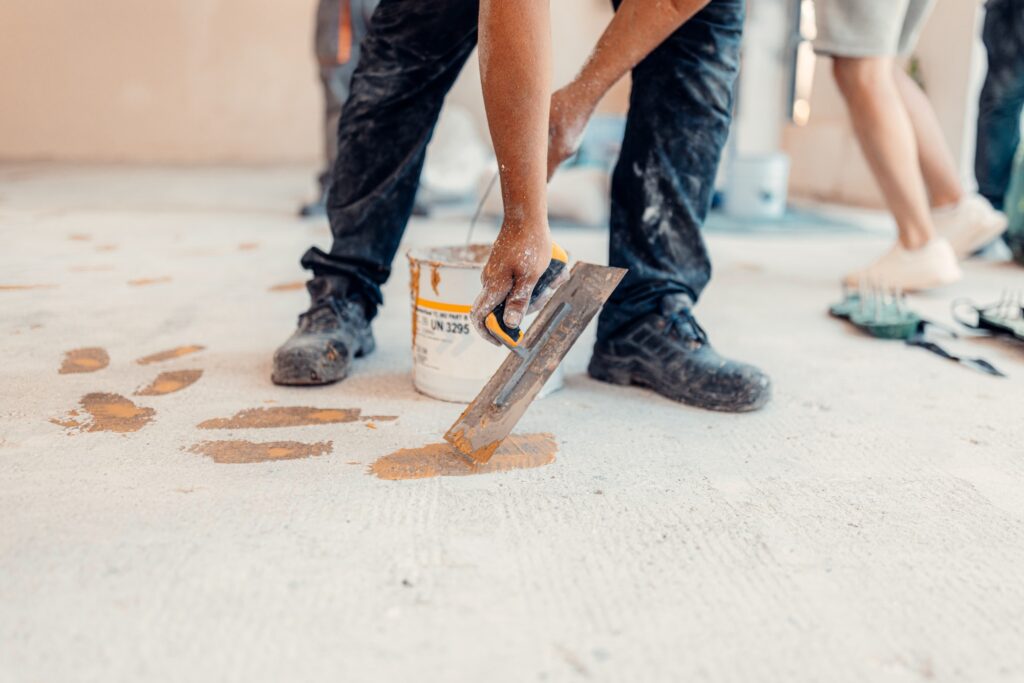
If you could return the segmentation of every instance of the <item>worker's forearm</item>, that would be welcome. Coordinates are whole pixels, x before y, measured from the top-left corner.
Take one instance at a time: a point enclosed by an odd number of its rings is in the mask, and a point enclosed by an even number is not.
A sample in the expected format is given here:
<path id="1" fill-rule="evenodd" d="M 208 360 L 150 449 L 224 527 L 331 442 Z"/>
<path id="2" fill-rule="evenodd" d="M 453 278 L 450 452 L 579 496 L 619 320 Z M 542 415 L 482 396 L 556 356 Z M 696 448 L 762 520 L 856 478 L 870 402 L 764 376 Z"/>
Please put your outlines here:
<path id="1" fill-rule="evenodd" d="M 547 150 L 551 61 L 549 0 L 481 0 L 479 32 L 481 79 L 488 123 L 499 167 L 506 217 L 506 226 L 539 226 L 546 230 L 547 220 L 546 190 L 547 174 Z"/>
<path id="2" fill-rule="evenodd" d="M 600 39 L 595 49 L 572 85 L 578 91 L 576 95 L 585 99 L 594 106 L 609 89 L 711 0 L 623 0 L 614 17 Z"/>

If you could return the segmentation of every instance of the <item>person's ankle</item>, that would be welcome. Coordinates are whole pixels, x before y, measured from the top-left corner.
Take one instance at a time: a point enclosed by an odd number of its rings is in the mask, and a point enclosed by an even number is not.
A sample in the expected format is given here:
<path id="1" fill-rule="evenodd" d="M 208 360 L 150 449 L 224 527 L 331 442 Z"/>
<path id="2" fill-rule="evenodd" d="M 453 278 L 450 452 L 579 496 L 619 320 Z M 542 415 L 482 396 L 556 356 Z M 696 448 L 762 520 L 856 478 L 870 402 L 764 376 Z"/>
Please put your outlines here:
<path id="1" fill-rule="evenodd" d="M 904 249 L 908 251 L 916 251 L 925 247 L 931 242 L 935 236 L 923 233 L 919 234 L 916 233 L 912 234 L 901 234 L 899 237 L 899 242 Z"/>
<path id="2" fill-rule="evenodd" d="M 961 202 L 964 198 L 964 192 L 959 192 L 955 193 L 948 193 L 931 197 L 931 209 L 934 211 L 943 211 L 955 209 Z"/>

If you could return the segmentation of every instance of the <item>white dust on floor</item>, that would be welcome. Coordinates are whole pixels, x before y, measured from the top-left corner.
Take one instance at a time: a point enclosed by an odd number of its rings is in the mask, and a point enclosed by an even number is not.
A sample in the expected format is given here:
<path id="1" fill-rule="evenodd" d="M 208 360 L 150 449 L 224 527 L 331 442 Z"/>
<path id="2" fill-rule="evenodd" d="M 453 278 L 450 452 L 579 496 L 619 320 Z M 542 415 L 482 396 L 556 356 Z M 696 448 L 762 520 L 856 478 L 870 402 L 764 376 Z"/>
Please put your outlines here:
<path id="1" fill-rule="evenodd" d="M 367 473 L 368 465 L 388 453 L 436 442 L 461 407 L 425 399 L 411 390 L 407 271 L 399 260 L 376 331 L 379 348 L 344 384 L 320 389 L 284 389 L 269 383 L 270 358 L 306 302 L 297 258 L 312 241 L 327 247 L 326 227 L 291 218 L 308 177 L 295 171 L 156 171 L 6 167 L 0 175 L 0 284 L 47 287 L 0 290 L 0 680 L 459 680 L 971 681 L 1024 678 L 1024 433 L 1024 351 L 990 341 L 963 343 L 1010 373 L 1005 381 L 978 375 L 919 350 L 863 338 L 825 315 L 839 272 L 869 260 L 886 242 L 872 235 L 711 236 L 716 275 L 697 312 L 720 350 L 764 366 L 775 378 L 776 400 L 760 414 L 736 416 L 689 410 L 644 392 L 600 385 L 584 377 L 592 330 L 566 361 L 567 387 L 526 414 L 521 432 L 554 434 L 560 451 L 551 465 L 488 475 L 386 482 Z M 1020 269 L 971 263 L 964 284 L 911 301 L 921 312 L 945 321 L 951 297 L 997 298 L 1000 288 L 1024 284 Z M 191 448 L 210 439 L 273 444 L 266 451 L 295 458 L 253 463 L 219 462 Z M 292 426 L 198 429 L 250 409 L 310 406 Z M 459 240 L 463 223 L 414 220 L 403 248 Z M 577 258 L 602 259 L 603 233 L 565 229 L 557 237 Z M 104 348 L 110 365 L 93 372 L 59 373 L 66 351 Z M 163 372 L 202 370 L 194 384 L 160 395 L 137 395 Z M 74 421 L 145 422 L 135 431 L 92 431 L 51 423 L 71 412 Z M 143 364 L 138 359 L 194 345 L 205 348 Z M 367 423 L 337 409 L 398 419 Z"/>

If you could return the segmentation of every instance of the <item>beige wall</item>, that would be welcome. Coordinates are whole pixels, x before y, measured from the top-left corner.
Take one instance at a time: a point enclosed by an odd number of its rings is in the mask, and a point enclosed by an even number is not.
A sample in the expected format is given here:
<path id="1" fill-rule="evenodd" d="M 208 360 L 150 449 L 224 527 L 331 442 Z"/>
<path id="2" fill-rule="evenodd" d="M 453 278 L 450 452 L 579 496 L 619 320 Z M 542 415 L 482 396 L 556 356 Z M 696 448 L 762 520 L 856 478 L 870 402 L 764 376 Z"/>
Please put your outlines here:
<path id="1" fill-rule="evenodd" d="M 204 162 L 313 162 L 320 150 L 320 98 L 310 42 L 316 0 L 23 0 L 5 0 L 0 3 L 0 159 L 51 159 L 85 161 Z M 556 27 L 573 27 L 556 41 L 555 80 L 565 81 L 578 67 L 584 55 L 610 14 L 607 0 L 561 0 L 552 4 Z M 460 81 L 452 98 L 479 112 L 478 75 L 474 64 Z M 619 91 L 614 108 L 622 109 L 623 91 Z"/>
<path id="2" fill-rule="evenodd" d="M 0 157 L 92 160 L 199 161 L 259 161 L 308 159 L 317 145 L 315 75 L 310 47 L 311 21 L 315 0 L 276 2 L 269 0 L 6 0 L 0 4 L 0 22 L 4 36 L 0 46 Z"/>

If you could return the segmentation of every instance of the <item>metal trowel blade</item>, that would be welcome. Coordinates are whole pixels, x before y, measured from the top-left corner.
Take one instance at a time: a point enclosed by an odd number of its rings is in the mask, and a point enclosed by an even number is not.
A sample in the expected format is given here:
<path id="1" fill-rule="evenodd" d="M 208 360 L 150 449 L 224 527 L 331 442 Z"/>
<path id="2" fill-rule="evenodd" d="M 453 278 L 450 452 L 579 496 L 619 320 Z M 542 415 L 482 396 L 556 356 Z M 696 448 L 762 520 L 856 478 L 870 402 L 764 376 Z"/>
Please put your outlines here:
<path id="1" fill-rule="evenodd" d="M 573 267 L 569 280 L 558 289 L 530 327 L 516 351 L 511 352 L 480 393 L 445 434 L 445 439 L 464 455 L 478 463 L 487 462 L 501 443 L 510 433 L 561 361 L 614 290 L 627 270 L 581 262 Z"/>

